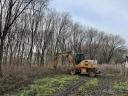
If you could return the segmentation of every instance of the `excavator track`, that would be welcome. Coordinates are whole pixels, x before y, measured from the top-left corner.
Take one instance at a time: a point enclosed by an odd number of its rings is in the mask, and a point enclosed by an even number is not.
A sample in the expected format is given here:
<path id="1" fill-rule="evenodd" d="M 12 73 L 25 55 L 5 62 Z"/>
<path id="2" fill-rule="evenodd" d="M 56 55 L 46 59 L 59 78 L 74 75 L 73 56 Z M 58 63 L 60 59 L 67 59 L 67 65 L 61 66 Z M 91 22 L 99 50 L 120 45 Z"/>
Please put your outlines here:
<path id="1" fill-rule="evenodd" d="M 69 85 L 68 89 L 67 87 L 63 92 L 58 93 L 52 96 L 68 96 L 68 94 L 69 94 L 74 90 L 78 88 L 80 85 L 81 87 L 82 82 L 83 84 L 87 78 L 88 77 L 81 77 L 78 81 L 73 84 Z"/>

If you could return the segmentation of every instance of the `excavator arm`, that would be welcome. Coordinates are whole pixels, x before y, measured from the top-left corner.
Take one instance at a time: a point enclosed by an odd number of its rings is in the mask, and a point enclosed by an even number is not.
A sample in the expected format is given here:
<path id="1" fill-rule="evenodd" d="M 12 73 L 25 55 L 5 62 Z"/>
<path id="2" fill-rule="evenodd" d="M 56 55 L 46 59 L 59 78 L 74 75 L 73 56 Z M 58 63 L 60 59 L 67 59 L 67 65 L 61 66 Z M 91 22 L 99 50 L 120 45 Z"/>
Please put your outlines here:
<path id="1" fill-rule="evenodd" d="M 74 59 L 71 53 L 72 52 L 67 52 L 63 53 L 59 53 L 55 54 L 53 61 L 53 66 L 56 70 L 56 68 L 58 64 L 59 59 L 62 55 L 65 59 L 66 57 L 66 59 L 69 63 L 71 65 L 74 67 L 75 63 Z"/>

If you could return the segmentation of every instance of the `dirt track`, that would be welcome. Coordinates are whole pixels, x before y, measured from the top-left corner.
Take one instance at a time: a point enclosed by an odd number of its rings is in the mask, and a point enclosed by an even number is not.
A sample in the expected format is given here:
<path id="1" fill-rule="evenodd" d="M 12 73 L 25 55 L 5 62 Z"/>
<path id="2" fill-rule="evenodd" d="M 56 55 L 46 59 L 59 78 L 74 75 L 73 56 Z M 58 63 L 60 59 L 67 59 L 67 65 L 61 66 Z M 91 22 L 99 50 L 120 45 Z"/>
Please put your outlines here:
<path id="1" fill-rule="evenodd" d="M 88 78 L 86 77 L 82 77 L 78 80 L 80 81 L 78 81 L 73 84 L 72 84 L 62 92 L 56 94 L 53 96 L 69 96 L 69 94 L 80 86 L 81 86 L 81 84 Z"/>
<path id="2" fill-rule="evenodd" d="M 98 86 L 96 87 L 89 88 L 81 90 L 79 89 L 83 84 L 85 82 L 89 79 L 91 78 L 84 76 L 86 77 L 81 77 L 79 81 L 74 84 L 72 84 L 62 92 L 54 95 L 55 96 L 128 96 L 128 93 L 123 94 L 125 93 L 121 92 L 123 93 L 115 92 L 117 91 L 113 90 L 112 85 L 113 81 L 115 81 L 115 79 L 118 79 L 112 76 L 108 76 L 104 74 L 103 76 L 100 76 L 96 78 L 99 80 Z"/>

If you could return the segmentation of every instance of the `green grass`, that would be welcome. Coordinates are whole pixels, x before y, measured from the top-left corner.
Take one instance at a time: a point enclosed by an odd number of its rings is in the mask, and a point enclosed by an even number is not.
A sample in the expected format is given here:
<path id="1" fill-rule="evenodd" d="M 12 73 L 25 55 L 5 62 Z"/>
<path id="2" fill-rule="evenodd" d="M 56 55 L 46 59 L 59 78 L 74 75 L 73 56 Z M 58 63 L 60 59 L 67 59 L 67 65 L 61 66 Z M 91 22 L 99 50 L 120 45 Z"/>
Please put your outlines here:
<path id="1" fill-rule="evenodd" d="M 128 81 L 124 81 L 126 82 L 120 82 L 113 84 L 113 88 L 119 90 L 128 90 Z"/>
<path id="2" fill-rule="evenodd" d="M 87 87 L 94 87 L 98 86 L 99 80 L 97 78 L 94 78 L 89 80 L 85 83 L 86 88 Z"/>
<path id="3" fill-rule="evenodd" d="M 55 93 L 58 92 L 60 92 L 64 90 L 66 86 L 69 86 L 67 85 L 72 84 L 70 83 L 79 79 L 79 76 L 63 75 L 59 76 L 61 75 L 57 75 L 55 76 L 51 76 L 41 79 L 35 81 L 34 84 L 33 84 L 21 91 L 18 95 L 19 96 L 50 96 Z"/>
<path id="4" fill-rule="evenodd" d="M 98 86 L 99 82 L 100 81 L 96 78 L 90 78 L 89 80 L 85 81 L 85 83 L 83 85 L 79 87 L 79 91 L 85 90 L 88 91 L 85 89 L 90 89 Z"/>

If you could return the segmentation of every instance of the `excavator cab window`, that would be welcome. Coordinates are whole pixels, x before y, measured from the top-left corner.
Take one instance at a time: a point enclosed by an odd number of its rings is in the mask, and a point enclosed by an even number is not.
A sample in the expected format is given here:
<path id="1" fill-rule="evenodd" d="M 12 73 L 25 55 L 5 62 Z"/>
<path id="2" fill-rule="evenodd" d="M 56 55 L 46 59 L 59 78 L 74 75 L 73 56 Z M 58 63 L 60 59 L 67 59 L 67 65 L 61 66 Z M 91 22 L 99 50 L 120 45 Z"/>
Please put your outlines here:
<path id="1" fill-rule="evenodd" d="M 83 60 L 85 59 L 85 55 L 81 53 L 77 54 L 75 56 L 75 63 L 78 64 Z"/>

